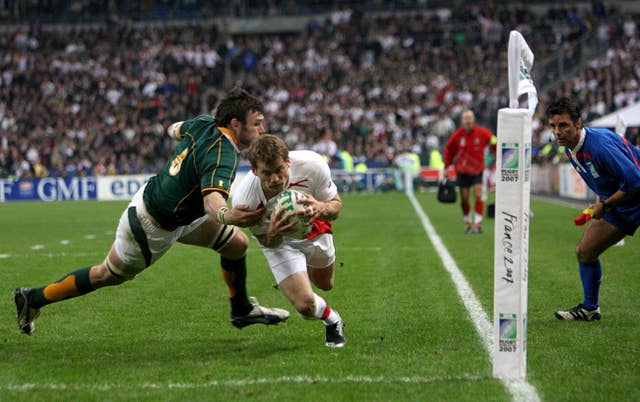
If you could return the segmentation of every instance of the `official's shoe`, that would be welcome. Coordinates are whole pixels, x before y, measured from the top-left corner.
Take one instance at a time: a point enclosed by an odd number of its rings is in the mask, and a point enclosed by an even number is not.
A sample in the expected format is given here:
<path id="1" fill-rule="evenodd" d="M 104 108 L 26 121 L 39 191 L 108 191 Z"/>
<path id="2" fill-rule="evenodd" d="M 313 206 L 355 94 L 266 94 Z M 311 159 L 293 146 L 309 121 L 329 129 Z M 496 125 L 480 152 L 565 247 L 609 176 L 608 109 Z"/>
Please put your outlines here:
<path id="1" fill-rule="evenodd" d="M 251 311 L 247 315 L 241 316 L 237 316 L 231 315 L 231 321 L 234 326 L 238 328 L 242 328 L 254 324 L 274 325 L 286 321 L 289 317 L 289 312 L 286 310 L 278 308 L 272 308 L 260 306 L 256 298 L 250 297 L 249 299 L 253 307 Z"/>
<path id="2" fill-rule="evenodd" d="M 478 234 L 482 234 L 483 232 L 482 226 L 480 225 L 476 225 L 474 232 L 474 233 Z"/>
<path id="3" fill-rule="evenodd" d="M 555 317 L 560 320 L 573 320 L 588 321 L 601 320 L 601 315 L 600 309 L 599 307 L 594 310 L 588 310 L 584 308 L 583 304 L 579 304 L 579 305 L 569 310 L 563 311 L 555 311 Z"/>
<path id="4" fill-rule="evenodd" d="M 40 315 L 40 308 L 33 308 L 29 306 L 27 295 L 30 290 L 29 288 L 16 288 L 13 293 L 14 300 L 17 310 L 17 318 L 19 327 L 24 334 L 31 335 L 35 330 L 34 320 Z"/>
<path id="5" fill-rule="evenodd" d="M 343 331 L 343 324 L 342 319 L 338 319 L 340 320 L 334 324 L 325 326 L 326 335 L 325 333 L 325 344 L 327 347 L 340 348 L 344 347 L 346 342 Z"/>

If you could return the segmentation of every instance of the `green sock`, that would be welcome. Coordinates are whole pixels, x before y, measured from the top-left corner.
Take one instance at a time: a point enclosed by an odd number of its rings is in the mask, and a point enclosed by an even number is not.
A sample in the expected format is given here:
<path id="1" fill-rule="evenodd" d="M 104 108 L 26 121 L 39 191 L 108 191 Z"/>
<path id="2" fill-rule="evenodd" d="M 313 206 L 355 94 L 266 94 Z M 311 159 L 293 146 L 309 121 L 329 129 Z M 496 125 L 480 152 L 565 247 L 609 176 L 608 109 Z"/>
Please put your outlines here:
<path id="1" fill-rule="evenodd" d="M 230 298 L 232 315 L 237 316 L 242 316 L 247 314 L 251 311 L 252 306 L 248 299 L 246 284 L 246 277 L 247 273 L 246 268 L 246 257 L 237 260 L 233 260 L 223 257 L 221 257 L 222 274 L 228 288 Z"/>
<path id="2" fill-rule="evenodd" d="M 27 295 L 29 306 L 39 308 L 51 303 L 86 294 L 94 290 L 91 285 L 89 275 L 91 267 L 85 267 L 69 273 L 57 281 L 39 288 L 32 288 Z"/>

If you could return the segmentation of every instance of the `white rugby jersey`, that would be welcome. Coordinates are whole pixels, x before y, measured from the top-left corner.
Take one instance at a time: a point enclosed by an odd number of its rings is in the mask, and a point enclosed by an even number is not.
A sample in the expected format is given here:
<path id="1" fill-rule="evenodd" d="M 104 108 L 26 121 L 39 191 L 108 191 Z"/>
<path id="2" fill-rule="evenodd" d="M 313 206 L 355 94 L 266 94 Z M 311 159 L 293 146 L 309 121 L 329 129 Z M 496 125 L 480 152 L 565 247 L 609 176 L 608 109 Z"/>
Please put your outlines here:
<path id="1" fill-rule="evenodd" d="M 313 151 L 303 150 L 289 151 L 289 158 L 291 162 L 289 170 L 289 182 L 285 187 L 309 194 L 319 201 L 327 201 L 333 199 L 338 193 L 336 185 L 332 180 L 329 166 L 322 156 Z M 249 209 L 254 210 L 264 205 L 266 209 L 265 216 L 260 224 L 249 228 L 252 234 L 261 235 L 266 233 L 270 217 L 276 202 L 277 195 L 268 200 L 265 196 L 258 177 L 250 171 L 232 193 L 232 205 L 247 205 Z M 314 222 L 312 230 L 306 239 L 312 239 L 322 233 L 332 233 L 331 222 L 317 218 Z"/>

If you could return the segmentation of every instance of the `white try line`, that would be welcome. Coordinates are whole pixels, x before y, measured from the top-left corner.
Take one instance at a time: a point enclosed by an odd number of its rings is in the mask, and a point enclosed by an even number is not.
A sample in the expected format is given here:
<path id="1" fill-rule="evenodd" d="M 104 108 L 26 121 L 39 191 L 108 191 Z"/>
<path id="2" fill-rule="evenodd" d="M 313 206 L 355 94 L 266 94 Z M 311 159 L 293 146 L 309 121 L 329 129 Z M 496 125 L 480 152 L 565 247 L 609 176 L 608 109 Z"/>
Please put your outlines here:
<path id="1" fill-rule="evenodd" d="M 60 252 L 58 253 L 29 253 L 7 254 L 0 254 L 0 258 L 43 258 L 41 257 L 48 258 L 71 257 L 79 257 L 99 255 L 105 256 L 105 252 L 76 252 L 78 253 L 70 252 Z"/>
<path id="2" fill-rule="evenodd" d="M 481 304 L 440 237 L 435 230 L 428 217 L 418 202 L 413 193 L 408 192 L 407 195 L 420 219 L 424 229 L 437 252 L 445 268 L 450 275 L 453 281 L 458 293 L 464 304 L 490 358 L 492 361 L 493 347 L 493 327 L 487 315 L 484 311 Z M 519 381 L 501 380 L 507 388 L 515 401 L 541 401 L 535 388 L 525 381 Z"/>
<path id="3" fill-rule="evenodd" d="M 337 384 L 418 384 L 445 382 L 473 382 L 490 380 L 490 378 L 470 375 L 459 376 L 425 377 L 395 377 L 350 375 L 343 377 L 333 377 L 299 375 L 295 376 L 267 377 L 250 379 L 234 380 L 214 380 L 205 382 L 153 383 L 148 382 L 127 384 L 107 383 L 103 384 L 87 383 L 31 383 L 0 385 L 0 391 L 8 391 L 21 392 L 35 390 L 63 390 L 86 391 L 108 391 L 130 389 L 192 389 L 222 387 L 243 387 L 253 385 L 294 384 L 314 384 L 318 383 Z"/>

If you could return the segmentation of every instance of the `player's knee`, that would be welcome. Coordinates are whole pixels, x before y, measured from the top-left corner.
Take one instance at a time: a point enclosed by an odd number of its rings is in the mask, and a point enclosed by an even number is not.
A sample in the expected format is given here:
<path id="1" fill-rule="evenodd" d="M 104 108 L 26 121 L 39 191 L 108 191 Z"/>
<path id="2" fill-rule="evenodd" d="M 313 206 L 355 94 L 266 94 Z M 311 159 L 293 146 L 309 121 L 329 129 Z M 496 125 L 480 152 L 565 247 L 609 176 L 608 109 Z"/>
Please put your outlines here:
<path id="1" fill-rule="evenodd" d="M 576 256 L 579 262 L 586 263 L 590 263 L 595 261 L 598 257 L 597 253 L 581 244 L 578 244 L 575 250 Z"/>
<path id="2" fill-rule="evenodd" d="M 128 277 L 118 274 L 114 272 L 116 269 L 111 262 L 107 260 L 101 264 L 92 267 L 90 273 L 90 279 L 91 285 L 94 289 L 106 286 L 118 285 L 128 280 L 135 278 L 135 276 Z"/>
<path id="3" fill-rule="evenodd" d="M 241 250 L 243 254 L 245 254 L 249 246 L 249 239 L 244 232 L 240 231 L 241 230 L 236 230 L 237 233 L 241 233 L 241 235 L 239 239 L 238 238 L 239 247 L 238 245 L 239 250 Z"/>
<path id="4" fill-rule="evenodd" d="M 245 233 L 233 226 L 228 225 L 224 225 L 214 240 L 212 248 L 224 256 L 231 259 L 239 259 L 245 255 L 249 245 L 249 240 Z"/>
<path id="5" fill-rule="evenodd" d="M 332 289 L 334 285 L 334 282 L 332 277 L 328 278 L 326 278 L 315 283 L 317 287 L 321 289 L 321 290 L 328 291 Z"/>

